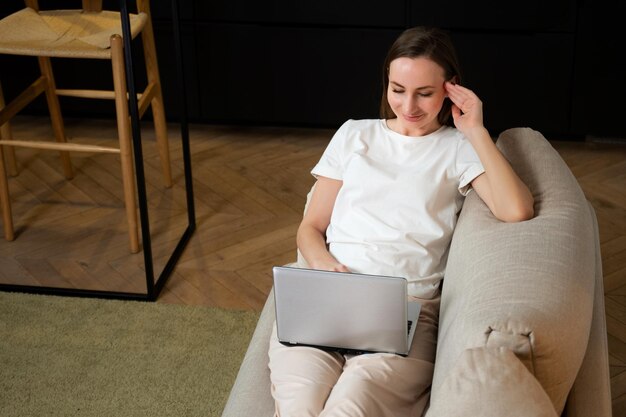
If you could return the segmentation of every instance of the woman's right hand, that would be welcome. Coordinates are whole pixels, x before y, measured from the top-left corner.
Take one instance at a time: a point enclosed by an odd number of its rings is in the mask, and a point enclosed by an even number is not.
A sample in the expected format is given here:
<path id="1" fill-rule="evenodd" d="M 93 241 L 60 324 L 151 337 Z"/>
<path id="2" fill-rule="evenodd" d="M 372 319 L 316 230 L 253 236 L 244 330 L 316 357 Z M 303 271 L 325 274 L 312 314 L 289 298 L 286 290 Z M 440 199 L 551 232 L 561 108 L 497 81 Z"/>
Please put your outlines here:
<path id="1" fill-rule="evenodd" d="M 312 269 L 329 271 L 338 272 L 345 272 L 349 273 L 350 271 L 346 266 L 333 259 L 333 260 L 328 261 L 314 262 L 314 264 L 310 265 Z"/>
<path id="2" fill-rule="evenodd" d="M 325 233 L 330 221 L 336 198 L 343 184 L 342 181 L 320 176 L 319 177 L 314 187 L 312 195 L 297 234 L 297 244 L 300 251 L 310 267 L 314 269 L 342 272 L 349 272 L 348 268 L 336 260 L 329 252 L 326 243 L 326 238 Z"/>

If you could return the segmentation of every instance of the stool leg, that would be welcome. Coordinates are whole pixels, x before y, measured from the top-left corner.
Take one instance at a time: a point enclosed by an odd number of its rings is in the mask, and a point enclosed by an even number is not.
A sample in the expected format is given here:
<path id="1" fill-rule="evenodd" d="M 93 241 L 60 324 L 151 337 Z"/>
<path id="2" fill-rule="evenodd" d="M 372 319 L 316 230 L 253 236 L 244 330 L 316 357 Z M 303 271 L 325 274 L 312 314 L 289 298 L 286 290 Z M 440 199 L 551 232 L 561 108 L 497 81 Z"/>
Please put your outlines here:
<path id="1" fill-rule="evenodd" d="M 14 234 L 11 209 L 8 189 L 8 185 L 5 168 L 3 150 L 4 147 L 0 146 L 0 202 L 2 213 L 5 239 L 9 241 L 14 240 Z"/>
<path id="2" fill-rule="evenodd" d="M 129 231 L 130 250 L 133 254 L 139 252 L 138 233 L 138 229 L 135 194 L 135 182 L 133 162 L 132 157 L 131 134 L 128 105 L 127 96 L 127 88 L 125 74 L 125 65 L 122 38 L 118 35 L 111 36 L 111 52 L 115 97 L 118 131 L 120 146 L 120 153 L 125 204 Z"/>
<path id="3" fill-rule="evenodd" d="M 144 52 L 144 56 L 148 78 L 148 82 L 153 83 L 157 89 L 154 97 L 151 101 L 151 105 L 153 116 L 156 136 L 158 149 L 162 167 L 164 184 L 168 188 L 172 186 L 170 158 L 167 130 L 167 126 L 158 66 L 156 50 L 151 20 L 149 18 L 142 31 L 141 35 Z M 149 2 L 145 2 L 144 8 L 149 7 Z"/>
<path id="4" fill-rule="evenodd" d="M 45 92 L 50 114 L 54 134 L 57 142 L 65 143 L 66 139 L 63 121 L 57 94 L 50 58 L 46 57 L 38 57 L 41 73 L 47 80 Z M 61 151 L 60 156 L 62 163 L 64 174 L 67 179 L 73 178 L 73 171 L 68 151 Z"/>
<path id="5" fill-rule="evenodd" d="M 17 176 L 18 173 L 16 156 L 15 153 L 15 149 L 12 147 L 5 147 L 6 153 L 6 162 L 8 166 L 8 171 L 10 176 Z M 0 129 L 0 138 L 7 140 L 11 140 L 12 136 L 10 124 L 11 123 L 7 122 Z"/>
<path id="6" fill-rule="evenodd" d="M 17 176 L 17 166 L 15 153 L 15 149 L 12 147 L 5 147 L 6 152 L 6 161 L 8 165 L 9 174 L 12 176 Z M 9 121 L 7 122 L 0 127 L 0 138 L 7 140 L 12 140 L 12 135 Z M 0 109 L 3 109 L 6 105 L 4 98 L 2 89 L 2 85 L 0 83 Z"/>

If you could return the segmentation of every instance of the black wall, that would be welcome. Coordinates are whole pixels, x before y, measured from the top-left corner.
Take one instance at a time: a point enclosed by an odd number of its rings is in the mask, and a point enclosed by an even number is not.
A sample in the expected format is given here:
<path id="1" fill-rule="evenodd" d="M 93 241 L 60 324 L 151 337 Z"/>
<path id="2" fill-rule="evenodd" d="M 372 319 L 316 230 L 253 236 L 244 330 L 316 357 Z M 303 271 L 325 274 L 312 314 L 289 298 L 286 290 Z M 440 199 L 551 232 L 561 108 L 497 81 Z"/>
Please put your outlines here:
<path id="1" fill-rule="evenodd" d="M 618 28 L 621 11 L 608 1 L 534 0 L 513 3 L 491 0 L 457 1 L 365 0 L 327 0 L 305 1 L 281 0 L 180 0 L 190 119 L 195 122 L 318 126 L 336 127 L 347 118 L 377 118 L 381 89 L 381 65 L 388 47 L 403 29 L 416 25 L 434 25 L 449 30 L 456 44 L 464 73 L 464 84 L 477 92 L 484 102 L 485 122 L 492 133 L 516 126 L 529 126 L 553 137 L 581 138 L 587 135 L 626 137 L 626 128 L 621 118 L 622 98 L 626 92 L 626 78 L 621 63 L 626 37 Z M 171 6 L 167 0 L 152 1 L 157 46 L 168 111 L 172 119 L 179 108 L 171 24 Z M 94 75 L 103 89 L 110 85 L 110 67 L 100 61 L 82 66 L 60 59 L 55 64 L 58 87 L 82 86 Z M 8 97 L 36 74 L 36 62 L 22 57 L 0 57 L 0 79 Z M 77 100 L 64 99 L 62 105 L 66 115 L 109 116 L 113 114 L 113 103 L 103 103 L 95 108 Z M 21 0 L 5 0 L 0 5 L 0 12 L 3 16 L 21 7 Z M 61 7 L 79 4 L 77 0 L 44 0 L 40 4 Z M 45 105 L 41 102 L 30 108 L 31 112 L 43 111 Z M 105 5 L 116 5 L 117 1 L 105 0 Z"/>

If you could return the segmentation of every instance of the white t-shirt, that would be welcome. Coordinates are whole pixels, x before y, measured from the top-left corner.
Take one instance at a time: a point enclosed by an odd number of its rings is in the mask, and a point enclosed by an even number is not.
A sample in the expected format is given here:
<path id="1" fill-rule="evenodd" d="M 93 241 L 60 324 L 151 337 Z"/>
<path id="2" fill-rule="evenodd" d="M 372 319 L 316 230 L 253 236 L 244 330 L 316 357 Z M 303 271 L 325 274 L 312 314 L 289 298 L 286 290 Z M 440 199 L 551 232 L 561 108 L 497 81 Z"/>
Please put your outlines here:
<path id="1" fill-rule="evenodd" d="M 311 172 L 315 176 L 322 176 L 343 181 L 335 203 L 327 233 L 327 241 L 331 254 L 353 272 L 404 277 L 409 281 L 409 295 L 431 299 L 443 278 L 449 245 L 463 199 L 470 189 L 470 182 L 485 171 L 469 141 L 456 129 L 445 126 L 430 134 L 419 137 L 404 136 L 389 129 L 385 120 L 349 120 L 336 132 L 320 160 Z"/>

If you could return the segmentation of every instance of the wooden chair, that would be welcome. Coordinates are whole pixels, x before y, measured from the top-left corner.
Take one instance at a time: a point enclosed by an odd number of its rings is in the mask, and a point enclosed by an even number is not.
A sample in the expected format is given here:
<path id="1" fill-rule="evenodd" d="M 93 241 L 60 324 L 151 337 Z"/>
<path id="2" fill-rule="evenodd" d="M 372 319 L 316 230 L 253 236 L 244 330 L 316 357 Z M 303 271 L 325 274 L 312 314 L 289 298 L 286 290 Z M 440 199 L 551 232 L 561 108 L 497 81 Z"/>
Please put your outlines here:
<path id="1" fill-rule="evenodd" d="M 120 158 L 131 253 L 139 252 L 135 183 L 131 136 L 121 23 L 119 12 L 102 10 L 102 0 L 82 0 L 82 10 L 40 10 L 37 0 L 25 0 L 26 8 L 0 20 L 0 54 L 36 56 L 39 62 L 41 76 L 6 106 L 0 86 L 0 200 L 2 212 L 5 238 L 10 241 L 14 239 L 14 235 L 6 172 L 17 175 L 14 147 L 21 147 L 60 151 L 63 171 L 66 178 L 70 179 L 74 176 L 68 152 L 94 152 L 120 154 Z M 140 118 L 151 105 L 165 186 L 169 188 L 172 184 L 166 123 L 150 13 L 149 0 L 137 0 L 137 13 L 130 16 L 132 38 L 141 35 L 147 72 L 147 88 L 137 96 Z M 66 139 L 58 96 L 115 100 L 119 141 L 119 147 L 107 147 L 90 144 L 69 143 Z M 114 91 L 56 89 L 50 57 L 86 59 L 109 59 L 112 63 Z M 42 93 L 45 93 L 56 141 L 26 141 L 12 139 L 9 120 Z"/>

